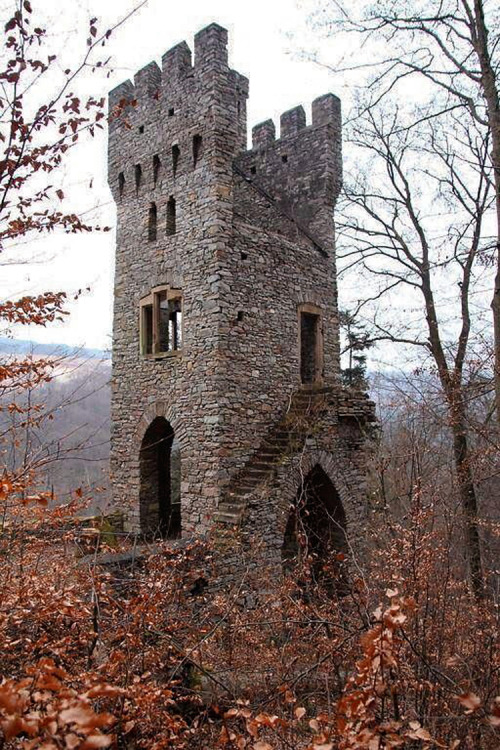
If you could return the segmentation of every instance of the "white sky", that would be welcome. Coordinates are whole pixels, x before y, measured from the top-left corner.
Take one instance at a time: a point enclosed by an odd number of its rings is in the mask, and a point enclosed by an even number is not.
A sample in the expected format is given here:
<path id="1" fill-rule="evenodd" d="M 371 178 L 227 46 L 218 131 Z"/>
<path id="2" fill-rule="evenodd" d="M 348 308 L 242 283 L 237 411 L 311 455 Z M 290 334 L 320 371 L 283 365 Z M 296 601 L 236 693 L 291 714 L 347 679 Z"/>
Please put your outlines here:
<path id="1" fill-rule="evenodd" d="M 192 48 L 193 34 L 214 20 L 229 29 L 230 41 L 230 65 L 251 79 L 248 118 L 249 127 L 272 116 L 278 127 L 280 113 L 302 102 L 309 117 L 310 103 L 314 98 L 331 90 L 343 97 L 343 92 L 327 70 L 299 58 L 299 48 L 312 49 L 315 39 L 306 29 L 307 1 L 287 0 L 185 0 L 176 3 L 164 0 L 149 0 L 148 4 L 112 35 L 108 48 L 112 57 L 113 73 L 109 79 L 92 78 L 91 90 L 100 95 L 127 78 L 153 59 L 160 60 L 162 53 L 184 38 Z M 18 338 L 30 338 L 35 341 L 104 348 L 111 345 L 114 233 L 83 235 L 52 235 L 49 241 L 36 239 L 15 248 L 7 259 L 36 260 L 25 265 L 3 266 L 0 283 L 0 296 L 5 299 L 46 290 L 74 292 L 91 287 L 69 307 L 72 313 L 64 324 L 54 324 L 44 329 L 38 327 L 18 328 L 12 332 Z M 70 0 L 65 5 L 58 0 L 33 0 L 35 16 L 43 14 L 53 45 L 60 58 L 76 61 L 84 48 L 88 19 L 95 14 L 99 19 L 99 28 L 106 29 L 138 4 L 132 0 Z M 111 196 L 106 183 L 106 133 L 102 134 L 93 141 L 80 144 L 67 162 L 62 186 L 68 198 L 67 207 L 84 213 L 86 219 L 105 225 L 113 225 L 115 216 Z"/>

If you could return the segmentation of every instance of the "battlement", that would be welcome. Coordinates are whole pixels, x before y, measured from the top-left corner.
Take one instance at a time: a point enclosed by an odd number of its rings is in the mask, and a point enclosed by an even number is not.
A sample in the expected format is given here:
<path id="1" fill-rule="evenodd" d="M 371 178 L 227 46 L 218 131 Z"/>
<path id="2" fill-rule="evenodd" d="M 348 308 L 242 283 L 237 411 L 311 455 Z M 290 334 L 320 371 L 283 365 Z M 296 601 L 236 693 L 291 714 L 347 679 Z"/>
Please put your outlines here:
<path id="1" fill-rule="evenodd" d="M 161 67 L 153 61 L 140 70 L 134 77 L 134 81 L 127 80 L 116 87 L 109 93 L 109 104 L 110 112 L 125 102 L 135 102 L 136 107 L 143 106 L 151 99 L 159 100 L 178 88 L 181 81 L 194 78 L 203 79 L 207 84 L 218 77 L 230 77 L 240 88 L 240 94 L 248 96 L 248 79 L 236 72 L 229 69 L 228 60 L 228 31 L 214 22 L 197 33 L 194 38 L 194 63 L 192 59 L 192 52 L 187 42 L 183 41 L 170 49 L 162 56 Z"/>
<path id="2" fill-rule="evenodd" d="M 187 189 L 183 179 L 191 179 L 194 167 L 204 166 L 213 171 L 223 170 L 230 175 L 232 159 L 246 148 L 247 129 L 246 116 L 246 100 L 248 96 L 248 79 L 228 66 L 228 31 L 217 24 L 212 24 L 197 33 L 194 38 L 194 63 L 190 47 L 184 40 L 162 55 L 161 66 L 154 60 L 137 72 L 132 80 L 126 80 L 109 93 L 110 124 L 109 129 L 109 183 L 115 198 L 120 204 L 161 186 L 173 196 L 179 197 L 179 191 Z"/>
<path id="3" fill-rule="evenodd" d="M 280 117 L 280 140 L 296 136 L 305 130 L 326 125 L 330 125 L 340 133 L 341 127 L 341 103 L 339 98 L 332 93 L 328 93 L 314 100 L 312 104 L 312 125 L 306 126 L 306 114 L 302 104 L 284 112 Z M 252 130 L 252 150 L 259 150 L 271 147 L 276 141 L 276 128 L 272 119 L 268 119 L 254 126 Z"/>
<path id="4" fill-rule="evenodd" d="M 276 137 L 275 123 L 270 118 L 252 128 L 252 148 L 236 158 L 236 165 L 256 188 L 265 191 L 282 209 L 287 215 L 292 217 L 324 247 L 331 245 L 333 233 L 332 211 L 340 191 L 342 182 L 341 126 L 341 104 L 339 98 L 333 94 L 329 93 L 312 101 L 312 122 L 308 126 L 304 107 L 300 105 L 286 111 L 280 116 L 280 138 Z"/>

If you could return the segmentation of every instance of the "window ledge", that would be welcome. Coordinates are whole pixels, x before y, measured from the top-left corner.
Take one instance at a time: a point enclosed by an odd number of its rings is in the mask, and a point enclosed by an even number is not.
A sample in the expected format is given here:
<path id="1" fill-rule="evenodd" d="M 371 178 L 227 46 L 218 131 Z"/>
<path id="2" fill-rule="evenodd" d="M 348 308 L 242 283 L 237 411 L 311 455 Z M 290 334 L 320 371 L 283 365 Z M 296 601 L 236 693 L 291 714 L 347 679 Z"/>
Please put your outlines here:
<path id="1" fill-rule="evenodd" d="M 153 354 L 143 354 L 142 357 L 148 360 L 160 360 L 166 358 L 176 358 L 182 356 L 182 350 L 172 350 L 174 351 L 151 353 Z"/>

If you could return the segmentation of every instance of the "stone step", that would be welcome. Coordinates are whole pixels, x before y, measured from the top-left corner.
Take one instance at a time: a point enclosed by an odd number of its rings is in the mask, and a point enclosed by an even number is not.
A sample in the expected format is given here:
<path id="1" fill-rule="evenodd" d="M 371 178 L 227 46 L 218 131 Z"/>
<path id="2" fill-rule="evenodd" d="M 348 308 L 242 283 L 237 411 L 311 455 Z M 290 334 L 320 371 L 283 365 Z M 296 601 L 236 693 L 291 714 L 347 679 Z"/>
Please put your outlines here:
<path id="1" fill-rule="evenodd" d="M 254 477 L 259 479 L 264 477 L 271 473 L 273 467 L 265 466 L 265 468 L 260 468 L 253 466 L 248 466 L 245 471 L 245 475 Z"/>
<path id="2" fill-rule="evenodd" d="M 241 521 L 242 513 L 237 515 L 227 513 L 219 511 L 215 512 L 215 518 L 216 522 L 227 524 L 237 525 Z"/>
<path id="3" fill-rule="evenodd" d="M 244 503 L 240 502 L 239 503 L 236 499 L 232 501 L 228 500 L 222 501 L 219 506 L 216 512 L 221 512 L 223 513 L 236 515 L 241 514 L 244 510 Z"/>
<path id="4" fill-rule="evenodd" d="M 294 394 L 293 399 L 304 395 L 315 395 L 332 393 L 334 388 L 327 386 L 322 387 L 303 387 L 298 391 Z"/>
<path id="5" fill-rule="evenodd" d="M 261 471 L 266 471 L 268 472 L 273 470 L 276 465 L 276 461 L 268 461 L 264 460 L 261 456 L 257 456 L 259 460 L 255 463 L 249 464 L 248 468 L 252 470 Z"/>
<path id="6" fill-rule="evenodd" d="M 245 479 L 244 481 L 240 480 L 240 481 L 235 482 L 232 488 L 228 494 L 229 497 L 232 497 L 236 495 L 240 496 L 243 495 L 247 495 L 254 491 L 258 487 L 258 483 L 248 483 Z"/>

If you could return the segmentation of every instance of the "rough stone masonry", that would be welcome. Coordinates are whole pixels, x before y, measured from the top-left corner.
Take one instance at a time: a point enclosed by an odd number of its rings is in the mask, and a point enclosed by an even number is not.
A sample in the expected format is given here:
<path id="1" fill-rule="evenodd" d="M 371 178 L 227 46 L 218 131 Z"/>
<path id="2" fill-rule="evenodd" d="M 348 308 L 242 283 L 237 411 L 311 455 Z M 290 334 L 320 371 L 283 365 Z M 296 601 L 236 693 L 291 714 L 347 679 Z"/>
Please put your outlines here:
<path id="1" fill-rule="evenodd" d="M 318 552 L 328 544 L 352 550 L 361 543 L 368 519 L 365 492 L 365 428 L 373 419 L 373 406 L 364 395 L 341 388 L 333 209 L 341 187 L 342 173 L 340 100 L 330 93 L 312 102 L 312 123 L 308 125 L 302 105 L 281 115 L 279 139 L 271 119 L 252 128 L 252 148 L 247 150 L 246 104 L 249 80 L 228 66 L 227 31 L 214 23 L 194 36 L 194 59 L 185 41 L 163 55 L 161 69 L 154 61 L 110 93 L 109 182 L 118 211 L 114 307 L 111 470 L 114 506 L 125 514 L 127 529 L 149 536 L 175 537 L 202 533 L 223 525 L 238 526 L 272 558 L 284 560 L 294 546 L 294 519 L 306 493 L 310 523 L 317 523 Z"/>

